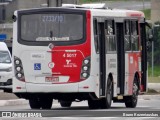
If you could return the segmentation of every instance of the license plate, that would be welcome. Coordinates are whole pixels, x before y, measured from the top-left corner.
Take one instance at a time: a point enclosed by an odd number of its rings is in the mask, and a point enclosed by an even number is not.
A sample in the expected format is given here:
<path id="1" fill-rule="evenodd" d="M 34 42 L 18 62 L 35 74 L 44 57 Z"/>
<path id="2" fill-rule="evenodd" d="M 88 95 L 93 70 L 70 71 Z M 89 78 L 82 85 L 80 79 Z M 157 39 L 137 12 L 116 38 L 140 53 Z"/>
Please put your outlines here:
<path id="1" fill-rule="evenodd" d="M 47 77 L 45 78 L 45 82 L 59 82 L 59 77 L 51 76 L 53 77 Z"/>

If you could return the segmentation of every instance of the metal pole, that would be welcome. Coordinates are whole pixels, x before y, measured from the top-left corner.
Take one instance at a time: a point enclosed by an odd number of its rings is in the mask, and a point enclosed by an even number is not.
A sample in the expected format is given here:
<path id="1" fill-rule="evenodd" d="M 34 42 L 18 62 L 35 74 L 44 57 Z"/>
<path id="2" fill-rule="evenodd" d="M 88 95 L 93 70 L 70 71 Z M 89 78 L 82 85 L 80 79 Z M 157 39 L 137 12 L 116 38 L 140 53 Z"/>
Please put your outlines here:
<path id="1" fill-rule="evenodd" d="M 144 0 L 143 1 L 143 11 L 145 9 Z"/>
<path id="2" fill-rule="evenodd" d="M 154 46 L 155 34 L 155 26 L 154 24 L 152 30 L 153 28 L 153 34 L 152 47 L 152 78 L 154 75 Z"/>
<path id="3" fill-rule="evenodd" d="M 152 42 L 152 78 L 154 75 L 154 39 Z"/>
<path id="4" fill-rule="evenodd" d="M 50 1 L 48 0 L 47 1 L 47 7 L 51 6 L 50 5 Z"/>

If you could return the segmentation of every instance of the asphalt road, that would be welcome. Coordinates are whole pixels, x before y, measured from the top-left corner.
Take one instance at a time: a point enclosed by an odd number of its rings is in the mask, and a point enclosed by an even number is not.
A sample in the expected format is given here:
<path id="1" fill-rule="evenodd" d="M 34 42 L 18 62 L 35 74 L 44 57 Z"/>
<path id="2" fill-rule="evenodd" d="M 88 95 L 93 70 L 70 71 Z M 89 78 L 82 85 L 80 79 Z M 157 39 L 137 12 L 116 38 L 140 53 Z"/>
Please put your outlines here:
<path id="1" fill-rule="evenodd" d="M 151 8 L 151 2 L 150 1 L 146 1 L 144 0 L 144 6 L 142 1 L 137 1 L 132 0 L 128 1 L 119 1 L 115 2 L 113 1 L 109 1 L 105 2 L 107 4 L 105 5 L 111 8 L 123 9 L 136 10 L 140 10 L 147 9 Z M 102 2 L 104 3 L 104 1 Z"/>
<path id="2" fill-rule="evenodd" d="M 160 96 L 158 97 L 149 99 L 139 98 L 137 107 L 135 108 L 126 108 L 124 104 L 122 103 L 113 103 L 111 108 L 109 109 L 98 109 L 92 110 L 88 108 L 88 105 L 86 101 L 80 102 L 74 102 L 71 107 L 72 108 L 62 108 L 57 101 L 54 101 L 53 105 L 51 110 L 41 110 L 35 111 L 37 110 L 31 110 L 28 104 L 27 105 L 11 106 L 4 106 L 0 107 L 0 111 L 5 111 L 23 113 L 27 113 L 25 112 L 34 113 L 41 113 L 42 117 L 64 117 L 77 117 L 75 118 L 84 117 L 96 117 L 94 118 L 103 117 L 124 117 L 124 115 L 144 114 L 146 113 L 149 114 L 154 114 L 159 116 L 160 118 Z M 152 116 L 152 118 L 156 118 L 158 117 Z"/>

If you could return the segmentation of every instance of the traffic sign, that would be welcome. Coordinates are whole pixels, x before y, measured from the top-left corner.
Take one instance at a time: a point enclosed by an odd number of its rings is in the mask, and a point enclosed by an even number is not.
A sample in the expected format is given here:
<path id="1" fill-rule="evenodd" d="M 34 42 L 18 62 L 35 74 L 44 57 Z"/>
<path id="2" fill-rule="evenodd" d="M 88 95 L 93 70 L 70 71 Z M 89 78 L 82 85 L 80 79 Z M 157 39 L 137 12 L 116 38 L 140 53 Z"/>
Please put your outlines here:
<path id="1" fill-rule="evenodd" d="M 6 34 L 0 34 L 0 40 L 4 40 L 8 37 L 7 36 Z"/>

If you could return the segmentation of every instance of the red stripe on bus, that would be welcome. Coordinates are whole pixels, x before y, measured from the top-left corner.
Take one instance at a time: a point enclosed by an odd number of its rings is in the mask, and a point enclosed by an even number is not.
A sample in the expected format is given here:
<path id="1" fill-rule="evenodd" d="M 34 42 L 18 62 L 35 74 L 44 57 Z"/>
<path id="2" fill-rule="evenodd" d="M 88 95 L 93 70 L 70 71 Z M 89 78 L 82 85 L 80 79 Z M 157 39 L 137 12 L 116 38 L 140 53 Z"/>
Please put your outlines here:
<path id="1" fill-rule="evenodd" d="M 84 43 L 75 45 L 61 46 L 56 46 L 51 50 L 52 52 L 47 51 L 51 54 L 51 61 L 55 64 L 54 68 L 50 69 L 52 70 L 52 74 L 55 75 L 58 73 L 57 75 L 60 76 L 69 76 L 69 80 L 67 81 L 68 83 L 75 82 L 79 82 L 81 81 L 80 78 L 82 63 L 84 59 L 85 58 L 91 55 L 91 19 L 91 15 L 90 11 L 86 11 L 86 34 L 83 35 L 86 35 L 86 41 Z M 76 57 L 68 57 L 69 54 L 71 54 Z M 74 52 L 67 52 L 70 50 L 74 50 Z M 59 51 L 60 52 L 55 52 L 55 51 Z M 72 27 L 74 27 L 73 25 Z"/>

